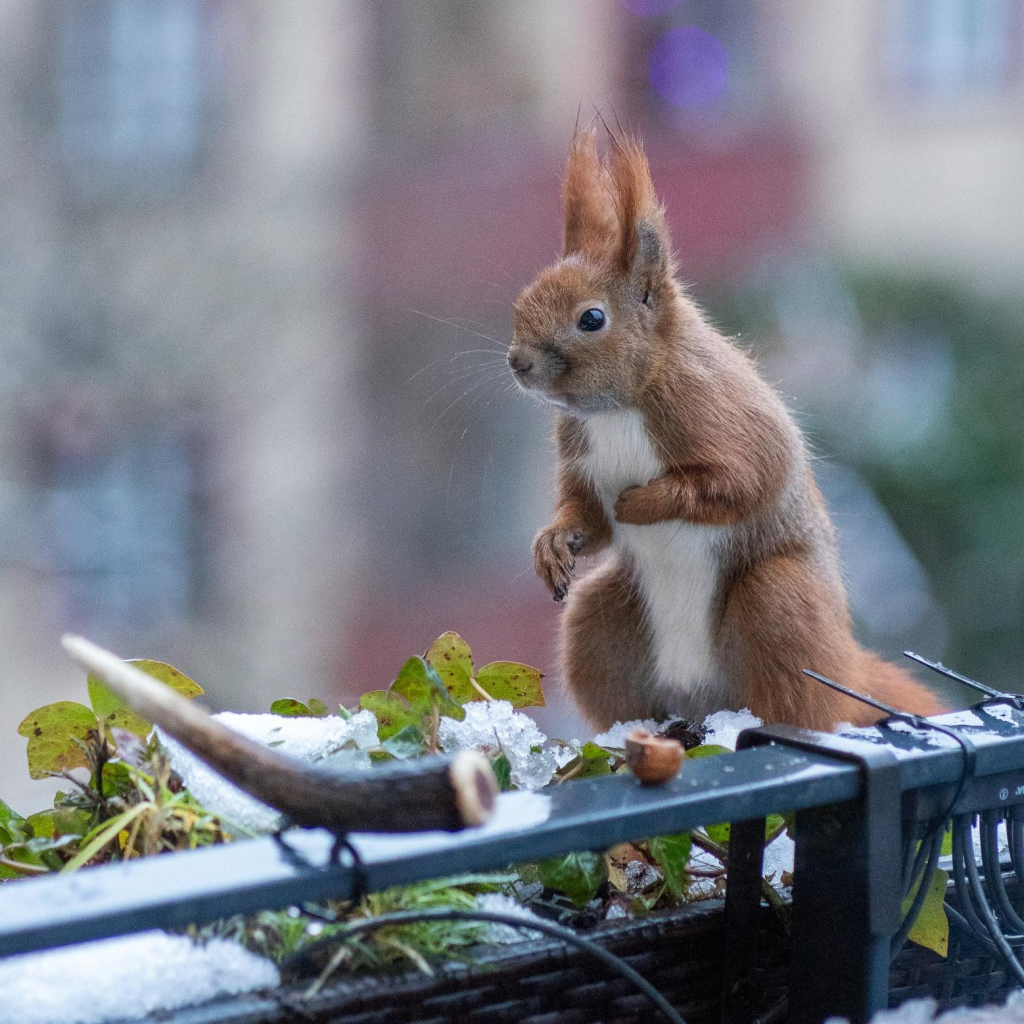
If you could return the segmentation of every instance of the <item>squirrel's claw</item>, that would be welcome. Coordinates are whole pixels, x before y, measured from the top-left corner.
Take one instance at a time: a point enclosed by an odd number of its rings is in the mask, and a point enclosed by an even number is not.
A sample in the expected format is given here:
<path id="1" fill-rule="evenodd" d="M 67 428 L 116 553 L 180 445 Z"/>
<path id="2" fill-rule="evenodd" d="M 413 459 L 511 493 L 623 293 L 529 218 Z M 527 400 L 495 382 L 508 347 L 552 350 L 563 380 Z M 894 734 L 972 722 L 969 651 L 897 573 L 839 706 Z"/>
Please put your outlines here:
<path id="1" fill-rule="evenodd" d="M 566 597 L 576 565 L 576 556 L 582 548 L 584 541 L 582 531 L 576 530 L 569 531 L 556 527 L 548 527 L 537 535 L 534 542 L 535 571 L 552 594 L 554 600 L 559 604 Z"/>

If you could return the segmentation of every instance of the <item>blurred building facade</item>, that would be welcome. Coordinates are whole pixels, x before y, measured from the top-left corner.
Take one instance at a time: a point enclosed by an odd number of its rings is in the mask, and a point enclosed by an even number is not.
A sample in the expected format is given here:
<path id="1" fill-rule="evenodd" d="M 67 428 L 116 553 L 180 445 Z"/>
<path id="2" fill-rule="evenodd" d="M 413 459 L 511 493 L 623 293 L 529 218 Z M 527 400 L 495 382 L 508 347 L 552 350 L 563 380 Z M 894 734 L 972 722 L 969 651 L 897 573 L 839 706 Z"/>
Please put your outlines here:
<path id="1" fill-rule="evenodd" d="M 843 424 L 853 441 L 824 435 L 827 454 L 858 461 L 872 434 L 906 437 L 949 398 L 953 360 L 943 339 L 877 341 L 838 267 L 867 264 L 883 275 L 919 271 L 1013 298 L 1024 292 L 1024 210 L 1015 196 L 1024 160 L 1020 6 L 1009 0 L 365 0 L 0 0 L 1 360 L 0 435 L 6 454 L 0 517 L 7 545 L 0 571 L 0 683 L 5 695 L 0 773 L 21 779 L 21 742 L 9 742 L 20 716 L 41 702 L 84 695 L 55 644 L 63 629 L 82 630 L 122 652 L 171 660 L 208 687 L 212 704 L 254 709 L 282 695 L 346 698 L 386 684 L 403 660 L 447 628 L 463 632 L 482 658 L 521 658 L 551 671 L 556 610 L 532 575 L 529 539 L 550 513 L 553 475 L 550 414 L 511 388 L 503 363 L 513 297 L 559 249 L 559 170 L 573 122 L 598 116 L 642 131 L 679 250 L 682 273 L 702 302 L 754 288 L 769 296 L 768 314 L 753 314 L 753 350 L 810 422 Z M 855 595 L 868 635 L 884 645 L 915 635 L 939 652 L 950 625 L 906 530 L 874 495 L 876 480 L 838 470 L 832 482 Z M 550 728 L 577 729 L 552 680 Z M 897 382 L 914 375 L 931 383 L 910 402 Z M 1021 597 L 1007 577 L 1001 597 Z"/>

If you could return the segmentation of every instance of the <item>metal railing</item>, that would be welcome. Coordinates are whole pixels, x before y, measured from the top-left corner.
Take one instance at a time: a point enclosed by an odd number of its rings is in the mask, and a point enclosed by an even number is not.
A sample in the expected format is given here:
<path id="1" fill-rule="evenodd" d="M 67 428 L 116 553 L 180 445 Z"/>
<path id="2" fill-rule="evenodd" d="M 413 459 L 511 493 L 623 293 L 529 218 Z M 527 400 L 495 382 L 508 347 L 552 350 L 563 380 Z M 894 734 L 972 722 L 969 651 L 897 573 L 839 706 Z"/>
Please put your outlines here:
<path id="1" fill-rule="evenodd" d="M 479 830 L 394 836 L 362 833 L 348 837 L 359 858 L 337 852 L 336 837 L 322 830 L 293 830 L 278 838 L 265 838 L 0 886 L 0 957 L 159 927 L 176 928 L 287 905 L 346 898 L 363 888 L 369 891 L 465 872 L 484 871 L 586 849 L 603 850 L 615 844 L 732 820 L 725 924 L 730 937 L 724 971 L 723 1020 L 750 1020 L 746 975 L 756 955 L 754 917 L 759 911 L 763 819 L 771 813 L 796 813 L 796 856 L 791 933 L 791 972 L 788 1020 L 816 1023 L 833 1013 L 861 1022 L 886 1003 L 890 954 L 900 930 L 909 851 L 951 817 L 966 821 L 985 811 L 990 827 L 1024 801 L 1024 712 L 1007 702 L 992 714 L 992 703 L 974 708 L 975 721 L 951 726 L 973 752 L 968 766 L 964 746 L 928 731 L 884 729 L 870 738 L 849 738 L 780 727 L 746 731 L 737 753 L 685 762 L 682 772 L 667 784 L 646 788 L 627 775 L 581 779 L 534 793 L 503 793 L 493 822 Z"/>

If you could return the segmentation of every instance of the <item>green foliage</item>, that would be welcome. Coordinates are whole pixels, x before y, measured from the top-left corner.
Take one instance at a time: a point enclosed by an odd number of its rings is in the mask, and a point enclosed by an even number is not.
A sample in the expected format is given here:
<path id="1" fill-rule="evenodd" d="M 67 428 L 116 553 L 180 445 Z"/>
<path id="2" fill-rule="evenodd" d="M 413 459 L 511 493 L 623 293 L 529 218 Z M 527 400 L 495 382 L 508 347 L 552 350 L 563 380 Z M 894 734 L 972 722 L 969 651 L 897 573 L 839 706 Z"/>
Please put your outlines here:
<path id="1" fill-rule="evenodd" d="M 511 778 L 511 766 L 508 758 L 505 754 L 501 754 L 492 761 L 492 768 L 501 791 L 504 792 L 514 789 Z"/>
<path id="2" fill-rule="evenodd" d="M 117 727 L 142 737 L 147 736 L 152 728 L 151 724 L 133 712 L 95 676 L 90 675 L 87 679 L 88 693 L 94 714 L 105 723 L 108 728 Z M 172 666 L 162 662 L 143 659 L 130 661 L 132 665 L 161 682 L 188 699 L 192 699 L 205 691 L 199 685 Z"/>
<path id="3" fill-rule="evenodd" d="M 599 854 L 587 851 L 543 860 L 538 865 L 539 878 L 544 885 L 567 896 L 576 907 L 583 907 L 593 899 L 598 889 L 607 876 L 607 869 L 604 857 Z"/>
<path id="4" fill-rule="evenodd" d="M 273 701 L 270 707 L 270 713 L 284 717 L 319 717 L 313 715 L 308 705 L 294 698 L 282 698 Z"/>
<path id="5" fill-rule="evenodd" d="M 459 702 L 453 698 L 442 681 L 441 677 L 431 664 L 421 657 L 412 657 L 407 660 L 391 685 L 389 692 L 399 696 L 406 701 L 413 713 L 422 717 L 432 713 L 436 709 L 437 713 L 460 720 L 466 716 Z"/>
<path id="6" fill-rule="evenodd" d="M 384 741 L 409 726 L 420 727 L 422 723 L 422 716 L 415 714 L 405 700 L 397 694 L 382 690 L 366 692 L 361 697 L 359 703 L 360 708 L 374 712 L 378 722 L 378 736 Z"/>
<path id="7" fill-rule="evenodd" d="M 696 759 L 730 753 L 729 749 L 720 745 L 710 744 L 703 744 L 692 748 L 685 752 L 686 759 Z"/>
<path id="8" fill-rule="evenodd" d="M 29 739 L 27 753 L 31 778 L 45 778 L 48 774 L 89 766 L 85 745 L 89 732 L 97 729 L 97 716 L 92 710 L 76 702 L 62 701 L 44 706 L 29 714 L 18 726 L 19 734 Z"/>
<path id="9" fill-rule="evenodd" d="M 674 896 L 679 897 L 683 895 L 687 882 L 687 873 L 686 869 L 692 846 L 692 840 L 689 832 L 652 839 L 648 844 L 650 852 L 663 875 L 667 886 Z"/>
<path id="10" fill-rule="evenodd" d="M 409 725 L 382 742 L 381 746 L 394 758 L 401 760 L 417 756 L 423 753 L 425 739 L 423 731 L 418 725 Z"/>
<path id="11" fill-rule="evenodd" d="M 449 631 L 436 640 L 425 654 L 425 660 L 437 673 L 452 698 L 461 703 L 487 698 L 507 700 L 516 708 L 544 706 L 545 702 L 540 682 L 544 675 L 539 670 L 514 662 L 493 662 L 476 671 L 468 644 L 456 633 Z"/>
<path id="12" fill-rule="evenodd" d="M 483 667 L 478 673 L 477 682 L 493 699 L 510 701 L 514 708 L 544 706 L 545 702 L 540 681 L 543 677 L 542 673 L 528 666 L 507 662 L 494 662 Z"/>
<path id="13" fill-rule="evenodd" d="M 471 680 L 475 674 L 475 670 L 469 645 L 455 632 L 446 632 L 433 643 L 424 656 L 426 661 L 435 669 L 447 690 L 455 700 L 465 703 L 479 698 L 479 694 L 472 685 Z"/>

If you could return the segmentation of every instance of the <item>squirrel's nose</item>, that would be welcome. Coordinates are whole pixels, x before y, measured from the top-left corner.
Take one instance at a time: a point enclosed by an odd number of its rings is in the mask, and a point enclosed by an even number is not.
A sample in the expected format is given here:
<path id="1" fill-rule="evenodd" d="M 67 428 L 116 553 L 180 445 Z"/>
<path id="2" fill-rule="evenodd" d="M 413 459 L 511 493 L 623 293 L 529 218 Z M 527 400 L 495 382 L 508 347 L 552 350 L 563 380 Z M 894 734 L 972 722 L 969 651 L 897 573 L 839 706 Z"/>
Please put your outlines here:
<path id="1" fill-rule="evenodd" d="M 509 367 L 517 374 L 524 374 L 529 372 L 533 366 L 533 362 L 531 358 L 521 350 L 515 349 L 510 349 L 507 359 Z"/>

